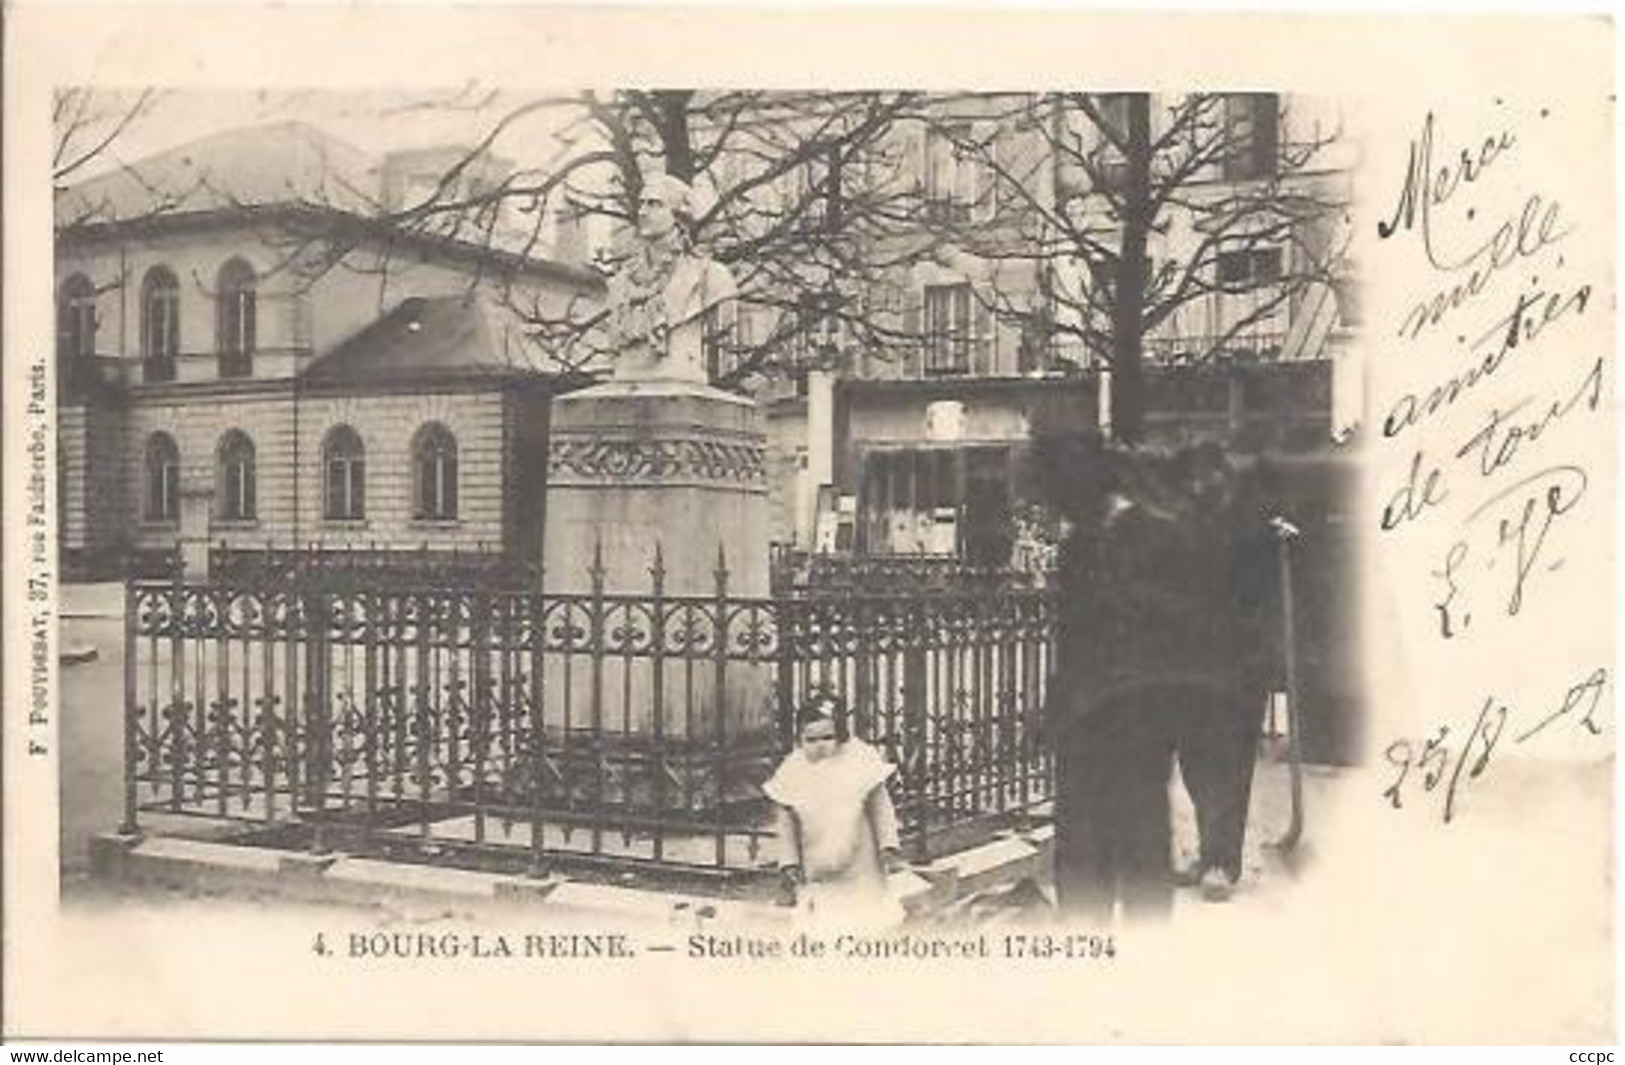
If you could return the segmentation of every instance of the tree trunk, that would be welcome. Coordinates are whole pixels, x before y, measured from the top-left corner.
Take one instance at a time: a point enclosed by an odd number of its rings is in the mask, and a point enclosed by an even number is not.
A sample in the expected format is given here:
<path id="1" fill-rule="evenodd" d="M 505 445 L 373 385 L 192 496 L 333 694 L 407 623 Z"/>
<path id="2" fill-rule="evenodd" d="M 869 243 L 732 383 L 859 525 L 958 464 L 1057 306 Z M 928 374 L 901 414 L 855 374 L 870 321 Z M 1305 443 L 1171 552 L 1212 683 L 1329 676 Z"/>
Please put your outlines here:
<path id="1" fill-rule="evenodd" d="M 1111 354 L 1112 382 L 1111 413 L 1113 437 L 1126 445 L 1138 444 L 1143 434 L 1145 391 L 1143 368 L 1144 338 L 1144 310 L 1150 271 L 1146 252 L 1151 217 L 1150 192 L 1151 139 L 1149 94 L 1133 94 L 1128 103 L 1121 218 L 1122 232 L 1112 303 L 1112 339 Z"/>
<path id="2" fill-rule="evenodd" d="M 659 134 L 663 149 L 665 169 L 668 174 L 686 183 L 692 183 L 696 177 L 690 126 L 690 107 L 695 93 L 685 90 L 663 90 L 653 93 L 660 118 Z"/>

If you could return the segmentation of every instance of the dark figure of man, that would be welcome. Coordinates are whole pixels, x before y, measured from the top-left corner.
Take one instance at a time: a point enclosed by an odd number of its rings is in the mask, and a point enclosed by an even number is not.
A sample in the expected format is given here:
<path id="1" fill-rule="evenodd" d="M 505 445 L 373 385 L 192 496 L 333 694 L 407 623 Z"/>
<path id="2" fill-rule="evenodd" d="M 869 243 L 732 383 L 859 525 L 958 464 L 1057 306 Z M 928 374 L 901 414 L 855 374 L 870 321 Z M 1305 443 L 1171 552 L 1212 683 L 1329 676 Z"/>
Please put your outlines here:
<path id="1" fill-rule="evenodd" d="M 1250 663 L 1253 626 L 1241 622 L 1240 591 L 1246 588 L 1230 506 L 1204 515 L 1198 506 L 1215 487 L 1193 476 L 1191 456 L 1119 452 L 1109 464 L 1112 471 L 1098 504 L 1083 513 L 1060 556 L 1061 608 L 1058 637 L 1059 671 L 1050 708 L 1056 755 L 1056 889 L 1062 909 L 1080 919 L 1109 920 L 1117 901 L 1128 919 L 1166 916 L 1174 904 L 1168 790 L 1176 750 L 1194 770 L 1193 796 L 1205 845 L 1218 868 L 1240 872 L 1237 814 L 1237 751 L 1245 744 L 1245 714 L 1211 709 L 1239 705 Z"/>
<path id="2" fill-rule="evenodd" d="M 1181 773 L 1195 810 L 1199 840 L 1197 866 L 1182 873 L 1181 879 L 1200 885 L 1203 896 L 1213 902 L 1229 898 L 1240 876 L 1252 781 L 1270 677 L 1270 641 L 1266 626 L 1276 592 L 1276 545 L 1259 474 L 1234 470 L 1223 450 L 1211 445 L 1187 450 L 1174 459 L 1174 477 L 1189 495 L 1191 521 L 1209 572 L 1201 578 L 1200 603 L 1209 614 L 1208 632 L 1221 636 L 1225 653 L 1234 655 L 1232 670 L 1211 677 L 1216 683 L 1186 694 L 1178 706 L 1175 741 Z"/>

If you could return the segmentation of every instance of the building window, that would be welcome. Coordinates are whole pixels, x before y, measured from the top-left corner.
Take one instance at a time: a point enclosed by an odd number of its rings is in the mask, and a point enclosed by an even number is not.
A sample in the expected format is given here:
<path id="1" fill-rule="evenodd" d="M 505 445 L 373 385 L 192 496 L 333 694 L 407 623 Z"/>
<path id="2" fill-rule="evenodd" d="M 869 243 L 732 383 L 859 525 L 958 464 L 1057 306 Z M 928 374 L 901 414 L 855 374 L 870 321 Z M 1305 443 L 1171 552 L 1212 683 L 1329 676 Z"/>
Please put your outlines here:
<path id="1" fill-rule="evenodd" d="M 940 222 L 965 222 L 970 220 L 972 208 L 977 196 L 978 169 L 964 146 L 972 138 L 972 127 L 967 122 L 955 125 L 927 130 L 925 145 L 925 200 L 928 220 Z"/>
<path id="2" fill-rule="evenodd" d="M 791 209 L 799 214 L 801 229 L 806 232 L 838 232 L 843 222 L 843 172 L 845 163 L 838 148 L 832 146 L 815 150 L 805 163 L 796 169 L 792 178 L 794 198 Z"/>
<path id="3" fill-rule="evenodd" d="M 802 368 L 818 365 L 828 365 L 840 352 L 842 325 L 840 314 L 840 299 L 837 293 L 830 291 L 804 292 L 798 297 L 796 311 L 796 333 L 793 348 L 795 365 Z"/>
<path id="4" fill-rule="evenodd" d="M 1354 283 L 1352 279 L 1345 275 L 1339 275 L 1332 283 L 1339 319 L 1343 326 L 1352 329 L 1358 329 L 1363 323 L 1363 305 L 1360 286 Z"/>
<path id="5" fill-rule="evenodd" d="M 415 518 L 422 520 L 455 520 L 458 515 L 458 481 L 457 448 L 455 438 L 443 425 L 432 423 L 419 430 L 413 446 L 415 493 Z"/>
<path id="6" fill-rule="evenodd" d="M 324 518 L 335 521 L 360 520 L 365 517 L 365 459 L 362 441 L 353 429 L 347 426 L 337 426 L 328 433 L 323 444 L 324 484 Z"/>
<path id="7" fill-rule="evenodd" d="M 179 351 L 179 286 L 175 276 L 169 269 L 159 266 L 148 271 L 142 289 L 142 332 L 143 380 L 150 383 L 172 381 L 176 378 L 176 362 Z"/>
<path id="8" fill-rule="evenodd" d="M 219 363 L 219 375 L 223 378 L 252 376 L 252 359 L 256 344 L 256 280 L 253 268 L 241 259 L 232 259 L 221 269 L 217 290 L 217 336 Z"/>
<path id="9" fill-rule="evenodd" d="M 1283 271 L 1283 251 L 1278 246 L 1268 248 L 1236 249 L 1219 252 L 1216 257 L 1217 280 L 1220 286 L 1229 291 L 1244 291 L 1280 282 Z"/>
<path id="10" fill-rule="evenodd" d="M 1096 178 L 1107 190 L 1121 192 L 1126 189 L 1128 176 L 1128 161 L 1120 144 L 1129 140 L 1131 107 L 1135 93 L 1115 93 L 1095 96 L 1093 103 L 1099 116 L 1098 151 L 1095 157 Z"/>
<path id="11" fill-rule="evenodd" d="M 967 282 L 958 284 L 926 286 L 924 292 L 924 366 L 927 374 L 964 374 L 970 371 L 971 327 L 971 287 Z"/>
<path id="12" fill-rule="evenodd" d="M 218 481 L 219 517 L 225 521 L 253 521 L 256 516 L 255 450 L 251 440 L 241 431 L 233 430 L 224 435 L 218 450 Z"/>
<path id="13" fill-rule="evenodd" d="M 735 300 L 705 308 L 702 317 L 701 351 L 709 382 L 715 382 L 737 369 L 742 361 L 740 325 L 743 316 L 741 307 Z"/>
<path id="14" fill-rule="evenodd" d="M 1223 175 L 1228 180 L 1249 180 L 1275 177 L 1278 168 L 1279 152 L 1279 95 L 1270 93 L 1230 94 L 1225 98 L 1224 115 L 1226 134 Z"/>
<path id="15" fill-rule="evenodd" d="M 749 352 L 760 343 L 763 333 L 762 320 L 765 311 L 761 307 L 740 301 L 735 306 L 732 333 L 726 340 L 736 353 L 742 355 Z"/>
<path id="16" fill-rule="evenodd" d="M 179 452 L 173 438 L 162 432 L 156 432 L 148 438 L 145 457 L 146 475 L 146 495 L 144 511 L 148 521 L 174 523 L 179 520 Z"/>
<path id="17" fill-rule="evenodd" d="M 61 289 L 58 306 L 58 354 L 64 362 L 94 356 L 96 348 L 96 296 L 93 283 L 84 274 L 76 274 L 67 280 Z"/>
<path id="18" fill-rule="evenodd" d="M 1101 120 L 1103 128 L 1101 132 L 1109 139 L 1126 140 L 1129 135 L 1130 106 L 1133 94 L 1125 93 L 1111 93 L 1097 95 L 1093 101 Z"/>

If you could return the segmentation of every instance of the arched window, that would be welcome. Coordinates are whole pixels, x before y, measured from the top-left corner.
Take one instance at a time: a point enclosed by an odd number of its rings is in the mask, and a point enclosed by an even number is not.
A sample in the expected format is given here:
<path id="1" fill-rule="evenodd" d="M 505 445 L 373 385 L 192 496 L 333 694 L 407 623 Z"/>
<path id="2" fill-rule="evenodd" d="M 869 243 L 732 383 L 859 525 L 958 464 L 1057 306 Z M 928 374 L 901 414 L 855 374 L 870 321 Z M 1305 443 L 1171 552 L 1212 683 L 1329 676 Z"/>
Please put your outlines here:
<path id="1" fill-rule="evenodd" d="M 256 278 L 252 267 L 241 259 L 233 258 L 222 267 L 217 284 L 217 343 L 219 359 L 219 375 L 224 378 L 252 376 L 252 357 L 256 344 Z"/>
<path id="2" fill-rule="evenodd" d="M 145 515 L 148 521 L 174 522 L 179 520 L 179 452 L 174 440 L 167 433 L 155 432 L 148 438 L 145 455 L 146 477 Z"/>
<path id="3" fill-rule="evenodd" d="M 415 499 L 414 516 L 419 519 L 434 520 L 454 520 L 458 512 L 458 477 L 456 440 L 447 428 L 438 423 L 430 423 L 418 431 L 413 444 Z"/>
<path id="4" fill-rule="evenodd" d="M 94 355 L 96 348 L 96 295 L 93 283 L 84 274 L 75 274 L 66 281 L 60 290 L 58 302 L 58 355 L 64 362 Z"/>
<path id="5" fill-rule="evenodd" d="M 217 498 L 219 519 L 226 521 L 253 521 L 256 515 L 255 449 L 249 437 L 239 430 L 231 430 L 222 437 L 217 453 L 218 477 Z"/>
<path id="6" fill-rule="evenodd" d="M 329 431 L 323 443 L 323 460 L 325 473 L 324 515 L 327 520 L 359 520 L 365 517 L 364 487 L 365 483 L 365 460 L 363 443 L 357 433 L 349 427 L 341 425 Z"/>
<path id="7" fill-rule="evenodd" d="M 143 379 L 147 382 L 173 381 L 176 375 L 176 361 L 179 351 L 179 286 L 174 273 L 160 265 L 148 271 L 142 288 L 142 333 Z"/>

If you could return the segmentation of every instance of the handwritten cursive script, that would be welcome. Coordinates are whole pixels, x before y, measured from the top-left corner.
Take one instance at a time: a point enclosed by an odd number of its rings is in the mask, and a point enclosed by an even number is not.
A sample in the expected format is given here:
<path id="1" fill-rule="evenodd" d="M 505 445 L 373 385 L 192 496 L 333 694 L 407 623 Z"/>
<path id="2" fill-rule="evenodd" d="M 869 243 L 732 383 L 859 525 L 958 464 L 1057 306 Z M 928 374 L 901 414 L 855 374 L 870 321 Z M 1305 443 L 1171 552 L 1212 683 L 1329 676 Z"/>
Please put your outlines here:
<path id="1" fill-rule="evenodd" d="M 1382 441 L 1398 441 L 1436 419 L 1473 419 L 1450 448 L 1439 450 L 1425 438 L 1408 445 L 1403 479 L 1387 491 L 1378 527 L 1386 537 L 1452 523 L 1430 576 L 1436 583 L 1431 603 L 1442 638 L 1455 639 L 1471 630 L 1473 585 L 1505 575 L 1502 611 L 1507 618 L 1520 615 L 1538 578 L 1564 565 L 1559 530 L 1587 498 L 1590 476 L 1579 458 L 1541 455 L 1573 441 L 1558 430 L 1602 409 L 1605 359 L 1589 355 L 1569 383 L 1547 392 L 1534 388 L 1508 404 L 1504 389 L 1484 387 L 1497 374 L 1514 378 L 1538 365 L 1542 378 L 1561 373 L 1572 353 L 1553 342 L 1587 312 L 1593 285 L 1582 279 L 1555 277 L 1568 265 L 1561 246 L 1578 231 L 1557 200 L 1530 181 L 1529 155 L 1508 121 L 1468 139 L 1468 147 L 1438 151 L 1446 166 L 1434 161 L 1440 120 L 1429 111 L 1411 147 L 1391 216 L 1377 224 L 1378 237 L 1403 251 L 1407 236 L 1427 274 L 1441 282 L 1407 303 L 1395 332 L 1401 344 L 1425 346 L 1430 365 L 1442 358 L 1466 360 L 1422 388 L 1398 394 L 1382 422 Z M 1437 336 L 1433 328 L 1454 317 L 1480 317 L 1481 325 L 1458 325 L 1451 336 Z M 1507 204 L 1509 191 L 1513 206 L 1498 217 L 1479 218 L 1480 204 Z M 1480 412 L 1474 402 L 1481 391 L 1493 404 Z M 1521 476 L 1521 468 L 1544 461 L 1538 472 Z"/>
<path id="2" fill-rule="evenodd" d="M 1543 250 L 1561 243 L 1573 230 L 1561 223 L 1561 204 L 1538 193 L 1529 193 L 1518 212 L 1503 219 L 1487 237 L 1478 237 L 1464 250 L 1445 250 L 1433 210 L 1445 208 L 1458 189 L 1478 182 L 1495 162 L 1517 144 L 1510 130 L 1486 136 L 1475 154 L 1464 147 L 1455 166 L 1435 169 L 1433 162 L 1434 114 L 1427 114 L 1421 134 L 1411 144 L 1407 173 L 1392 218 L 1377 227 L 1382 240 L 1419 227 L 1426 260 L 1435 271 L 1460 276 L 1415 303 L 1398 328 L 1399 336 L 1415 339 L 1427 328 L 1440 324 L 1449 314 L 1471 303 L 1487 289 L 1496 274 L 1523 259 L 1537 257 Z M 1477 207 L 1469 206 L 1462 211 L 1466 223 L 1477 220 Z"/>
<path id="3" fill-rule="evenodd" d="M 1589 736 L 1598 736 L 1604 731 L 1596 716 L 1607 704 L 1601 700 L 1609 679 L 1608 669 L 1599 666 L 1569 685 L 1562 696 L 1523 729 L 1516 728 L 1528 717 L 1493 694 L 1485 697 L 1475 718 L 1465 733 L 1449 725 L 1439 725 L 1425 740 L 1399 739 L 1387 746 L 1386 757 L 1396 774 L 1382 794 L 1394 810 L 1402 809 L 1418 783 L 1424 795 L 1442 796 L 1440 810 L 1443 822 L 1449 825 L 1456 816 L 1457 802 L 1467 784 L 1486 776 L 1509 725 L 1515 725 L 1511 741 L 1513 745 L 1531 742 L 1568 722 Z"/>

